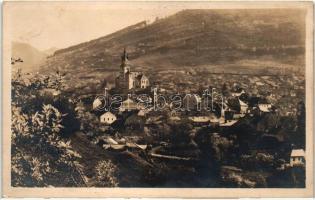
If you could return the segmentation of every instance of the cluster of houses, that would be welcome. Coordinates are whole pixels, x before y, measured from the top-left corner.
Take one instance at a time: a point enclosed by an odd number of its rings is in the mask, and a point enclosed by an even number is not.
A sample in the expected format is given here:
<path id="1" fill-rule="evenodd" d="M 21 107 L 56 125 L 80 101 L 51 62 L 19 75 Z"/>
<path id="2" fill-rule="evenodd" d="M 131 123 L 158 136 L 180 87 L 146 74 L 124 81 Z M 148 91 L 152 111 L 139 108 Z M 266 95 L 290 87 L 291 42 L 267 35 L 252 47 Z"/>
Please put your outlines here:
<path id="1" fill-rule="evenodd" d="M 195 112 L 190 113 L 186 115 L 191 122 L 196 125 L 201 125 L 218 124 L 221 126 L 231 126 L 237 122 L 239 118 L 243 117 L 247 114 L 251 114 L 257 112 L 261 114 L 262 113 L 272 112 L 272 104 L 269 103 L 258 98 L 246 102 L 240 98 L 246 92 L 242 89 L 231 92 L 231 98 L 237 99 L 240 109 L 237 111 L 231 109 L 226 100 L 220 99 L 223 101 L 218 103 L 222 105 L 219 118 L 211 113 L 201 116 L 199 113 L 194 116 Z M 121 58 L 120 72 L 116 79 L 115 87 L 121 91 L 127 93 L 131 90 L 150 88 L 150 82 L 143 72 L 131 72 L 131 65 L 125 48 Z M 128 96 L 124 101 L 122 101 L 119 108 L 119 112 L 130 111 L 134 111 L 139 110 L 138 115 L 143 116 L 151 110 L 148 108 L 144 108 L 141 103 L 141 99 L 133 99 Z M 190 110 L 194 110 L 201 106 L 204 97 L 197 94 L 183 96 L 183 108 Z M 109 110 L 100 116 L 100 121 L 105 124 L 109 125 L 113 123 L 117 120 L 117 116 Z M 98 109 L 102 104 L 101 99 L 96 98 L 93 103 L 93 110 Z M 157 88 L 153 89 L 154 93 L 148 95 L 153 97 L 148 97 L 150 103 L 152 103 L 152 99 L 157 100 L 157 93 L 156 95 Z M 180 120 L 181 116 L 173 112 L 170 117 L 170 120 Z M 166 103 L 168 107 L 171 104 Z M 164 92 L 161 89 L 160 92 Z"/>
<path id="2" fill-rule="evenodd" d="M 253 116 L 255 114 L 262 115 L 260 114 L 272 112 L 274 111 L 273 105 L 264 99 L 256 97 L 247 99 L 241 98 L 246 93 L 244 89 L 238 89 L 240 90 L 230 91 L 230 98 L 236 100 L 239 108 L 238 110 L 233 109 L 229 104 L 227 100 L 221 97 L 220 115 L 210 112 L 201 114 L 197 112 L 193 112 L 186 114 L 166 109 L 169 113 L 168 120 L 173 121 L 180 121 L 184 118 L 189 120 L 195 127 L 206 126 L 213 126 L 230 127 L 237 123 L 239 119 L 247 115 Z M 147 76 L 141 72 L 132 72 L 131 67 L 126 50 L 125 49 L 121 58 L 120 72 L 116 79 L 116 88 L 127 93 L 131 90 L 142 89 L 146 89 L 150 87 L 150 82 Z M 149 98 L 150 107 L 144 107 L 142 103 L 141 99 L 135 99 L 128 96 L 124 101 L 122 101 L 118 109 L 114 112 L 108 111 L 100 115 L 100 122 L 106 125 L 111 125 L 118 120 L 119 116 L 124 112 L 130 112 L 135 113 L 140 117 L 145 118 L 147 114 L 154 111 L 152 103 L 156 103 L 157 96 L 155 88 Z M 183 104 L 189 109 L 195 110 L 202 102 L 204 97 L 201 95 L 195 94 L 193 95 L 185 96 L 183 99 Z M 293 150 L 290 159 L 290 166 L 294 166 L 304 164 L 305 162 L 304 150 L 300 149 L 301 150 Z M 96 98 L 93 103 L 93 109 L 96 110 L 102 105 L 102 100 Z M 167 103 L 168 109 L 171 105 Z M 106 91 L 104 95 L 108 95 Z"/>

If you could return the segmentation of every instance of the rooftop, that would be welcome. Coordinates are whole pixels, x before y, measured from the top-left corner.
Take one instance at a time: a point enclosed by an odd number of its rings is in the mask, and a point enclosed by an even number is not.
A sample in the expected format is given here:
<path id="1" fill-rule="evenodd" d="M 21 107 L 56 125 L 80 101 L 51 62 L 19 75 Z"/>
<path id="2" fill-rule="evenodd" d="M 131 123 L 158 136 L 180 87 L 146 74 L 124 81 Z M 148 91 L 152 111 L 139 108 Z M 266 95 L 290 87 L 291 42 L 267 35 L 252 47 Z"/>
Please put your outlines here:
<path id="1" fill-rule="evenodd" d="M 305 151 L 302 149 L 293 149 L 291 153 L 291 157 L 304 157 L 305 155 Z"/>

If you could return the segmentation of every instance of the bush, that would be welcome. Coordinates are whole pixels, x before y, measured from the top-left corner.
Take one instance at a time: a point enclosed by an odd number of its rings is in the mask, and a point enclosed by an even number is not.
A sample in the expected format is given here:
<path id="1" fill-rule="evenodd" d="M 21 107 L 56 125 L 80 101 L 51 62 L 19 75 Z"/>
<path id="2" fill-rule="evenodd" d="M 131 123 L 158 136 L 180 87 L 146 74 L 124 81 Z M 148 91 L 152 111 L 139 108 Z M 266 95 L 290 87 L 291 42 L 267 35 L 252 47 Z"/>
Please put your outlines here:
<path id="1" fill-rule="evenodd" d="M 21 112 L 21 108 L 13 106 L 12 109 L 12 131 L 11 154 L 11 164 L 12 186 L 46 186 L 50 185 L 57 186 L 63 186 L 67 185 L 72 186 L 83 184 L 80 176 L 79 176 L 74 163 L 80 155 L 72 149 L 70 142 L 65 140 L 60 137 L 60 132 L 63 127 L 61 124 L 63 114 L 51 105 L 44 105 L 43 110 L 31 115 L 26 114 Z M 60 182 L 61 179 L 65 181 Z"/>
<path id="2" fill-rule="evenodd" d="M 15 187 L 25 187 L 64 186 L 80 186 L 85 184 L 77 169 L 76 164 L 80 155 L 74 151 L 70 143 L 67 139 L 63 138 L 61 133 L 65 130 L 66 125 L 71 126 L 65 118 L 67 114 L 62 112 L 50 103 L 44 102 L 55 102 L 50 96 L 44 96 L 40 95 L 40 90 L 51 87 L 53 89 L 63 88 L 60 80 L 54 79 L 51 81 L 50 77 L 46 76 L 39 77 L 35 76 L 30 80 L 25 78 L 20 72 L 12 78 L 12 119 L 11 154 L 11 184 Z"/>
<path id="3" fill-rule="evenodd" d="M 117 173 L 117 167 L 109 160 L 103 160 L 105 161 L 100 161 L 95 168 L 96 174 L 97 184 L 95 185 L 102 187 L 116 187 L 118 186 Z"/>
<path id="4" fill-rule="evenodd" d="M 271 155 L 266 153 L 256 153 L 258 154 L 246 155 L 242 155 L 240 158 L 240 165 L 245 169 L 253 169 L 251 170 L 258 169 L 264 170 L 269 169 L 273 169 L 274 167 L 274 156 Z"/>

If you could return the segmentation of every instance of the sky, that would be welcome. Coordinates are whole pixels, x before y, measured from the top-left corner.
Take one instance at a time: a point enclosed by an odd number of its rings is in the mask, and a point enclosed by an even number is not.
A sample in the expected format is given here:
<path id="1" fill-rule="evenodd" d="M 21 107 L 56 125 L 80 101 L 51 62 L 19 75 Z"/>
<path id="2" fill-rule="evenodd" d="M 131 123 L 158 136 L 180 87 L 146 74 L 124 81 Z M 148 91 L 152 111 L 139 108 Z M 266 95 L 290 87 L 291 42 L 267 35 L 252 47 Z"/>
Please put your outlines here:
<path id="1" fill-rule="evenodd" d="M 127 26 L 146 20 L 153 21 L 157 17 L 161 18 L 175 13 L 182 9 L 175 7 L 165 8 L 161 5 L 149 6 L 133 6 L 126 4 L 122 5 L 113 3 L 96 3 L 90 4 L 77 2 L 75 3 L 51 3 L 13 2 L 13 4 L 8 5 L 6 10 L 10 36 L 12 41 L 28 43 L 40 50 L 46 50 L 50 48 L 63 48 L 67 47 L 101 37 L 121 29 Z"/>

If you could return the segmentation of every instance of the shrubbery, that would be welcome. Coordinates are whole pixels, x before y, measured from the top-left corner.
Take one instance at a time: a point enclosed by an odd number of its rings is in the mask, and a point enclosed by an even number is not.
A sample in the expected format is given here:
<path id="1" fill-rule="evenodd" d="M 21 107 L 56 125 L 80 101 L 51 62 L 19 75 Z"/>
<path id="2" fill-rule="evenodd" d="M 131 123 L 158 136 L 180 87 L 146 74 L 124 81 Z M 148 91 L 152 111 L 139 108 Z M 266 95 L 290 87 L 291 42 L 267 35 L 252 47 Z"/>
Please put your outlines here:
<path id="1" fill-rule="evenodd" d="M 84 184 L 76 166 L 77 160 L 80 156 L 71 146 L 70 142 L 61 135 L 64 125 L 63 121 L 68 113 L 61 113 L 57 108 L 50 104 L 43 104 L 43 101 L 37 99 L 39 90 L 51 84 L 48 80 L 34 77 L 30 83 L 19 74 L 13 77 L 12 84 L 12 117 L 11 156 L 11 164 L 12 186 L 22 186 L 31 187 L 36 186 L 38 187 L 51 185 L 54 186 L 76 186 Z"/>
<path id="2" fill-rule="evenodd" d="M 96 173 L 97 185 L 97 186 L 106 187 L 117 187 L 118 185 L 118 181 L 116 177 L 117 177 L 118 173 L 117 167 L 109 160 L 102 160 L 104 161 L 100 161 L 95 168 Z"/>

